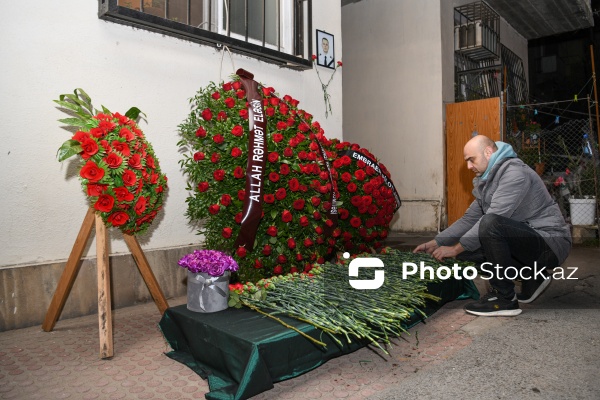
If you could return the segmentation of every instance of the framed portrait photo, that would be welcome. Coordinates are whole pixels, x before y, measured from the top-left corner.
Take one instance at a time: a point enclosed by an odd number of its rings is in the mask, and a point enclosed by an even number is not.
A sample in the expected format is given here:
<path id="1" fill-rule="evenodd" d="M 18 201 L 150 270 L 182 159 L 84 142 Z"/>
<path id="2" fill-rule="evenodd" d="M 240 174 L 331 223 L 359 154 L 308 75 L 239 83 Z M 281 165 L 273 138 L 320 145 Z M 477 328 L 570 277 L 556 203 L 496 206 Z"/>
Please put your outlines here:
<path id="1" fill-rule="evenodd" d="M 333 35 L 326 32 L 320 30 L 316 30 L 316 46 L 317 50 L 316 54 L 317 58 L 317 65 L 333 69 L 335 69 L 334 37 Z"/>

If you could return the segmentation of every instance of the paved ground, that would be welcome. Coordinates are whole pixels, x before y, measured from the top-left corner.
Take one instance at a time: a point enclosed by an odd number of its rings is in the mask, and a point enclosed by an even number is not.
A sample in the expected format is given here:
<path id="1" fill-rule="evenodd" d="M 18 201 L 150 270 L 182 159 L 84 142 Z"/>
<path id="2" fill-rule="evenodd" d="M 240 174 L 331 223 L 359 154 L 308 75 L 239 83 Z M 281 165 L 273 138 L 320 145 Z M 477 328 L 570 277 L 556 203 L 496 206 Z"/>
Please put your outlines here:
<path id="1" fill-rule="evenodd" d="M 259 395 L 254 399 L 450 399 L 463 398 L 486 399 L 600 399 L 600 277 L 599 269 L 600 248 L 575 248 L 565 266 L 580 268 L 576 273 L 577 281 L 555 281 L 538 301 L 524 307 L 522 315 L 512 318 L 478 318 L 462 312 L 463 302 L 454 302 L 447 305 L 422 324 L 413 327 L 405 337 L 396 340 L 388 356 L 368 348 L 330 361 L 321 367 L 299 377 L 276 384 L 274 389 Z M 58 322 L 54 331 L 47 333 L 36 327 L 0 333 L 0 399 L 202 399 L 208 390 L 207 383 L 186 367 L 163 355 L 170 350 L 157 326 L 160 317 L 154 303 L 116 310 L 113 314 L 115 355 L 111 360 L 99 360 L 97 319 L 95 315 Z M 411 246 L 421 240 L 400 238 L 395 243 Z M 170 306 L 185 303 L 185 298 L 169 299 Z"/>

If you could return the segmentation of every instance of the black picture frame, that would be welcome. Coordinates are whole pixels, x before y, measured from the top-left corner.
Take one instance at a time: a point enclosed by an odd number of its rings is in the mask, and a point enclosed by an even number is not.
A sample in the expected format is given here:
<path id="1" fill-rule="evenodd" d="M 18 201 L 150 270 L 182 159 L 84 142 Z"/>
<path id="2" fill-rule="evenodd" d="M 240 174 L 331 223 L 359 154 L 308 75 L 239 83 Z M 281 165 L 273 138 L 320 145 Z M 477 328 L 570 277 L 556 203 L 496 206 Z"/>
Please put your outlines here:
<path id="1" fill-rule="evenodd" d="M 317 29 L 316 32 L 316 47 L 317 65 L 320 66 L 332 69 L 335 69 L 335 58 L 334 35 Z"/>

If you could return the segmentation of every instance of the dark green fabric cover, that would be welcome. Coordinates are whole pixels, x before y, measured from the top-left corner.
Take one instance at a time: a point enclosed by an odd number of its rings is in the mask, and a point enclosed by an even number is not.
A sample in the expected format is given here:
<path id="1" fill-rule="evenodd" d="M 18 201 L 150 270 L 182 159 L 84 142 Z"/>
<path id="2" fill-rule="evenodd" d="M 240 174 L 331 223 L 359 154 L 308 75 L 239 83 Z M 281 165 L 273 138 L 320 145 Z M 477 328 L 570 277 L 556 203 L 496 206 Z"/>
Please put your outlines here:
<path id="1" fill-rule="evenodd" d="M 265 316 L 246 308 L 238 309 L 230 308 L 220 312 L 206 314 L 188 311 L 185 304 L 167 309 L 159 324 L 163 334 L 173 350 L 167 354 L 171 358 L 188 366 L 203 378 L 208 380 L 210 392 L 206 394 L 206 399 L 245 399 L 272 388 L 273 383 L 295 377 L 313 369 L 333 358 L 350 353 L 369 344 L 365 342 L 354 342 L 348 345 L 343 337 L 341 348 L 332 338 L 310 325 L 278 314 L 282 320 L 307 334 L 327 343 L 327 348 L 321 348 L 296 332 Z M 441 302 L 429 302 L 423 311 L 429 316 L 444 304 L 455 299 L 478 298 L 479 294 L 471 280 L 447 280 L 437 283 L 428 284 L 429 293 L 442 298 Z M 406 324 L 407 329 L 423 319 L 416 314 Z"/>

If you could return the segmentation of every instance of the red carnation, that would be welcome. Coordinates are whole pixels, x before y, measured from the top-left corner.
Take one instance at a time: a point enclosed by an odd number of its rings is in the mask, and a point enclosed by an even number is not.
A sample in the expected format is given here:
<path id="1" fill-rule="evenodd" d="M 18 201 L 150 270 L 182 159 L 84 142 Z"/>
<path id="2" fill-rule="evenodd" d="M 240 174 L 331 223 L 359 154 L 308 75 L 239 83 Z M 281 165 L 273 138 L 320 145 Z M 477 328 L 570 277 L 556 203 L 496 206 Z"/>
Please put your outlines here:
<path id="1" fill-rule="evenodd" d="M 304 216 L 302 216 L 299 220 L 299 224 L 303 227 L 304 227 L 308 226 L 310 222 L 309 221 L 308 217 Z"/>
<path id="2" fill-rule="evenodd" d="M 213 141 L 217 144 L 222 144 L 224 141 L 224 137 L 222 135 L 218 134 L 213 137 Z"/>
<path id="3" fill-rule="evenodd" d="M 351 217 L 350 223 L 354 228 L 358 228 L 360 227 L 362 223 L 361 219 L 357 217 L 353 217 L 352 219 Z"/>
<path id="4" fill-rule="evenodd" d="M 239 137 L 243 135 L 244 131 L 242 126 L 238 125 L 236 125 L 231 129 L 231 133 L 235 136 Z"/>
<path id="5" fill-rule="evenodd" d="M 284 199 L 285 199 L 287 194 L 285 189 L 283 188 L 278 188 L 275 194 L 275 198 L 280 201 Z"/>
<path id="6" fill-rule="evenodd" d="M 301 199 L 298 199 L 294 201 L 293 204 L 294 209 L 298 210 L 302 210 L 303 209 L 305 204 L 305 200 Z"/>
<path id="7" fill-rule="evenodd" d="M 198 188 L 199 192 L 203 192 L 207 191 L 209 187 L 209 183 L 205 181 L 204 182 L 200 182 L 198 185 Z"/>
<path id="8" fill-rule="evenodd" d="M 199 137 L 205 137 L 207 133 L 205 129 L 201 126 L 197 129 L 196 134 L 196 136 Z"/>
<path id="9" fill-rule="evenodd" d="M 294 239 L 293 238 L 289 238 L 287 241 L 288 248 L 293 249 L 296 247 L 296 243 Z"/>
<path id="10" fill-rule="evenodd" d="M 224 206 L 228 206 L 230 205 L 232 200 L 230 195 L 228 194 L 223 194 L 221 197 L 220 203 Z"/>
<path id="11" fill-rule="evenodd" d="M 268 244 L 264 246 L 262 251 L 263 255 L 268 256 L 270 255 L 272 251 L 272 247 Z"/>
<path id="12" fill-rule="evenodd" d="M 215 180 L 220 181 L 221 181 L 224 179 L 225 175 L 225 171 L 222 169 L 218 169 L 213 172 L 213 176 Z"/>
<path id="13" fill-rule="evenodd" d="M 282 213 L 282 221 L 286 223 L 290 222 L 293 218 L 292 214 L 290 211 L 286 210 L 285 209 Z"/>
<path id="14" fill-rule="evenodd" d="M 208 108 L 207 108 L 202 111 L 201 115 L 204 120 L 209 121 L 212 119 L 212 113 L 210 109 Z"/>
<path id="15" fill-rule="evenodd" d="M 238 179 L 240 179 L 244 177 L 245 175 L 244 170 L 242 167 L 238 166 L 234 169 L 234 177 Z"/>

